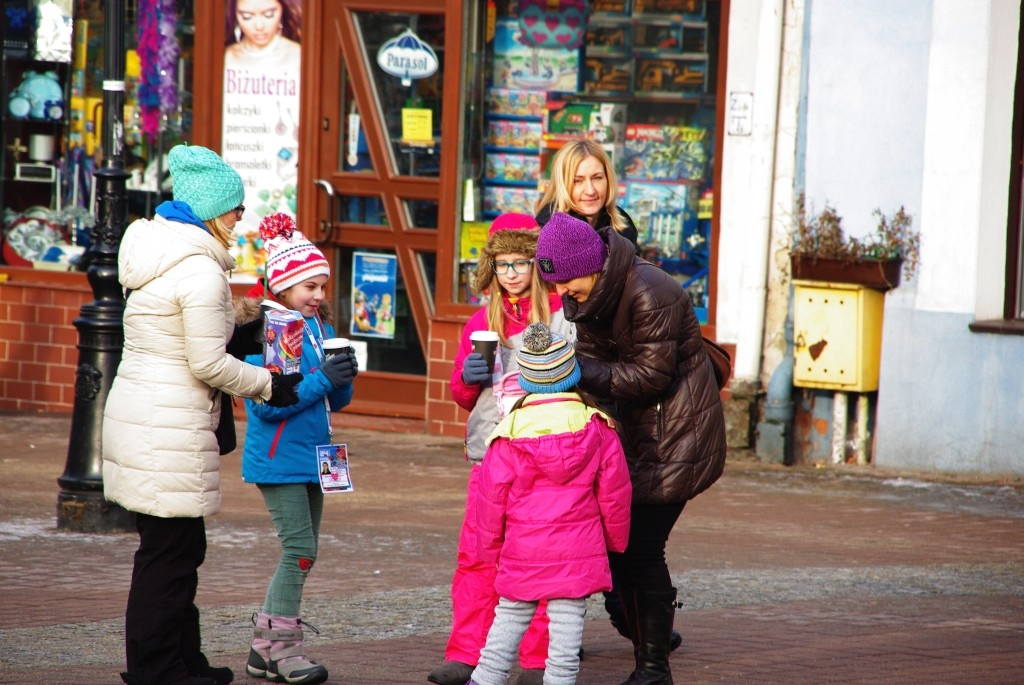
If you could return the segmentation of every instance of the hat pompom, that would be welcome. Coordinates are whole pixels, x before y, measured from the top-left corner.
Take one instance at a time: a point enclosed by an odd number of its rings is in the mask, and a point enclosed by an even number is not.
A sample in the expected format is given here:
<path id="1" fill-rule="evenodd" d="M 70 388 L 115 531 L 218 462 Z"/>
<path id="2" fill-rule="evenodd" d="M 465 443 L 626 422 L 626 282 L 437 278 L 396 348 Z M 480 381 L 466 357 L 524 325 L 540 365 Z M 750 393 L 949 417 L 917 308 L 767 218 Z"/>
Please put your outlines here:
<path id="1" fill-rule="evenodd" d="M 265 241 L 280 237 L 286 239 L 290 239 L 297 228 L 294 220 L 290 215 L 279 212 L 265 216 L 261 221 L 259 225 L 259 229 L 260 237 Z"/>
<path id="2" fill-rule="evenodd" d="M 531 352 L 538 353 L 542 352 L 550 346 L 552 341 L 551 329 L 545 323 L 531 323 L 525 330 L 523 334 L 523 347 Z"/>

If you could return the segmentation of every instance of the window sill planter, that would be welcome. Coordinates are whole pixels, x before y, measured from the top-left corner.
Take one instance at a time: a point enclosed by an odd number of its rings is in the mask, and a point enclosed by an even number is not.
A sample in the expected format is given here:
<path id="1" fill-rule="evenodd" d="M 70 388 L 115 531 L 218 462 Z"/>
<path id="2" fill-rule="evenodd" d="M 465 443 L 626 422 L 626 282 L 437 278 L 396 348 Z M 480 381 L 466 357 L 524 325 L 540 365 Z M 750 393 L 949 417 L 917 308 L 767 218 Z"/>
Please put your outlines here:
<path id="1" fill-rule="evenodd" d="M 815 281 L 856 284 L 885 292 L 899 285 L 903 259 L 881 260 L 845 260 L 829 258 L 821 258 L 810 255 L 792 254 L 791 259 L 791 273 L 793 279 Z"/>

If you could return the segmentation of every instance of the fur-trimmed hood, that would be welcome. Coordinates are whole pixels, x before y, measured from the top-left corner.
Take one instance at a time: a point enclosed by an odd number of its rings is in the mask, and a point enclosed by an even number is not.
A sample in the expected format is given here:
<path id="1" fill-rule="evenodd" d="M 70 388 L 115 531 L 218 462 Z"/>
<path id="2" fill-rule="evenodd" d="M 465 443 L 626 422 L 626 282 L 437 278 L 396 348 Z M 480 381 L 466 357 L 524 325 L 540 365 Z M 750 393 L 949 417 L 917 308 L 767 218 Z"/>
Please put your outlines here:
<path id="1" fill-rule="evenodd" d="M 248 296 L 245 296 L 233 299 L 232 303 L 234 311 L 236 325 L 242 325 L 255 321 L 260 315 L 260 310 L 262 299 Z M 319 305 L 318 313 L 322 320 L 327 321 L 333 321 L 333 309 L 326 300 Z"/>
<path id="2" fill-rule="evenodd" d="M 539 230 L 515 229 L 517 230 L 500 230 L 492 234 L 482 251 L 475 274 L 474 287 L 477 292 L 483 292 L 489 288 L 493 275 L 491 263 L 495 255 L 506 253 L 520 253 L 531 259 L 535 256 Z"/>

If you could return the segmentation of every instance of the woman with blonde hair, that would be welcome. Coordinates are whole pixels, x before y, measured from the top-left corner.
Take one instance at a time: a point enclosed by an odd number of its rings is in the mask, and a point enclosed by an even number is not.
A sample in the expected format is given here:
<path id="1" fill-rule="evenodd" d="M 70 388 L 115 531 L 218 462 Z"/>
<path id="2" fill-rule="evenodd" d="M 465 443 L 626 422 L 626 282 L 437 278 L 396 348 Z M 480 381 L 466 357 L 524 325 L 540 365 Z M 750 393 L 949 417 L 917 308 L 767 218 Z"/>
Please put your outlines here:
<path id="1" fill-rule="evenodd" d="M 601 145 L 590 139 L 581 138 L 570 141 L 561 148 L 552 159 L 550 181 L 536 207 L 536 220 L 543 227 L 554 212 L 563 212 L 585 221 L 595 229 L 610 226 L 637 246 L 638 232 L 631 218 L 616 202 L 618 182 L 613 165 Z"/>

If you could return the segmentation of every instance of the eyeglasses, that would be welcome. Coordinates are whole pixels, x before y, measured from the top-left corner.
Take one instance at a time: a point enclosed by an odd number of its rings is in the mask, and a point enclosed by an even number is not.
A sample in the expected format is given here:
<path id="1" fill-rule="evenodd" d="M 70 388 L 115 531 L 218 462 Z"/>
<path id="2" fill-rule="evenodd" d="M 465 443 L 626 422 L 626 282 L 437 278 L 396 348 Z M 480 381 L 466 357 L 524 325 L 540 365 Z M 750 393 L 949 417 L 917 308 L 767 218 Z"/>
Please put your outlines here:
<path id="1" fill-rule="evenodd" d="M 497 261 L 491 263 L 492 269 L 497 275 L 507 275 L 510 269 L 516 274 L 524 274 L 528 273 L 533 264 L 533 260 L 526 259 L 522 260 L 516 260 L 512 262 Z"/>
<path id="2" fill-rule="evenodd" d="M 240 204 L 235 208 L 231 211 L 234 211 L 237 220 L 241 220 L 245 211 L 245 207 L 244 204 Z"/>

